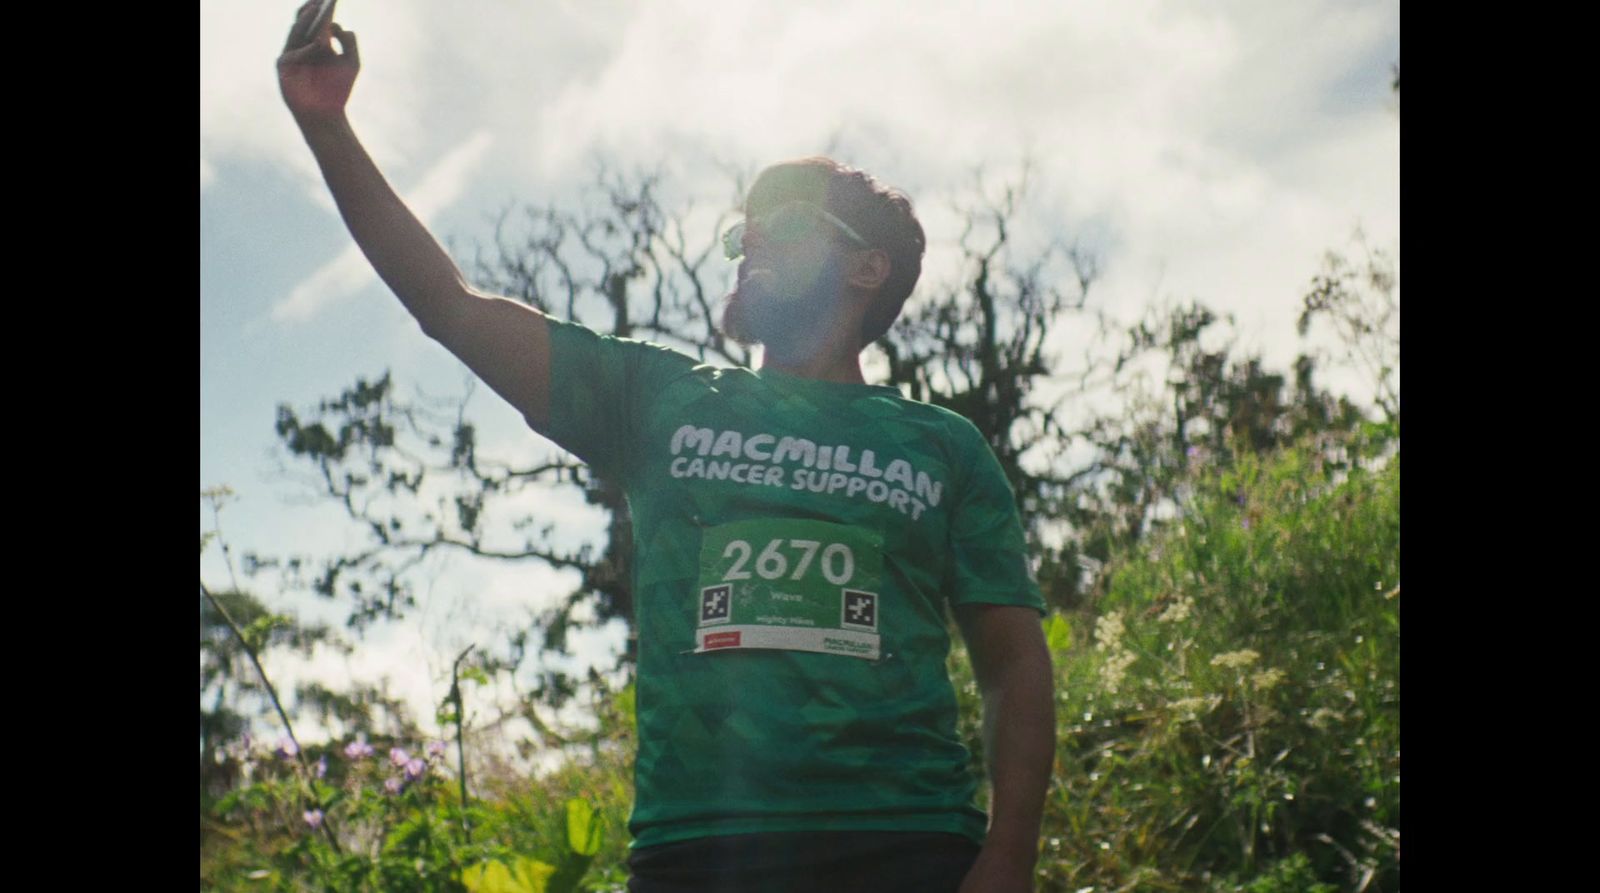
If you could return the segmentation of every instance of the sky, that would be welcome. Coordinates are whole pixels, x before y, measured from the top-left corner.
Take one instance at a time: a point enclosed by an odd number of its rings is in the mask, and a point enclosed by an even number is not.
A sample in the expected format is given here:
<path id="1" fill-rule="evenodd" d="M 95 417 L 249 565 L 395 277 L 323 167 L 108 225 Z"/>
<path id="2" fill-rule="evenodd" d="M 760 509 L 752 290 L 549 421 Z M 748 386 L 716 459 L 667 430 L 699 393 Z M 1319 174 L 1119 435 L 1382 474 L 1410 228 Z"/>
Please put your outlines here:
<path id="1" fill-rule="evenodd" d="M 1293 327 L 1299 300 L 1328 250 L 1350 248 L 1352 235 L 1399 255 L 1399 99 L 1389 88 L 1399 57 L 1398 0 L 1007 2 L 576 0 L 342 0 L 335 19 L 358 36 L 362 68 L 348 111 L 357 133 L 403 199 L 457 256 L 491 236 L 493 215 L 519 200 L 574 204 L 600 156 L 622 169 L 660 168 L 675 200 L 718 211 L 729 202 L 729 168 L 750 171 L 784 158 L 828 152 L 911 194 L 929 237 L 924 284 L 953 269 L 959 232 L 953 204 L 982 168 L 997 183 L 1032 165 L 1023 231 L 1072 234 L 1095 252 L 1101 272 L 1090 306 L 1128 320 L 1154 305 L 1196 300 L 1236 315 L 1240 345 L 1282 368 L 1301 348 Z M 200 18 L 200 485 L 234 491 L 219 519 L 233 554 L 320 553 L 362 541 L 273 450 L 276 405 L 309 406 L 355 381 L 391 370 L 404 396 L 461 394 L 466 370 L 422 333 L 371 271 L 346 232 L 277 90 L 274 63 L 297 7 L 291 0 L 201 0 Z M 459 649 L 568 591 L 571 579 L 539 568 L 491 571 L 447 558 L 429 566 L 422 609 L 404 624 L 371 633 L 353 656 L 268 664 L 282 678 L 385 678 L 425 719 L 448 686 L 448 663 Z M 552 449 L 482 386 L 470 403 L 489 447 L 507 455 L 540 457 Z M 240 580 L 276 609 L 339 623 L 339 606 Z M 541 515 L 579 530 L 594 529 L 595 513 L 564 496 L 539 504 Z M 201 579 L 214 589 L 232 585 L 219 548 L 202 552 Z M 579 653 L 599 660 L 619 643 L 615 630 L 581 640 Z M 213 529 L 213 516 L 202 500 L 201 530 Z M 337 730 L 305 729 L 310 741 Z"/>

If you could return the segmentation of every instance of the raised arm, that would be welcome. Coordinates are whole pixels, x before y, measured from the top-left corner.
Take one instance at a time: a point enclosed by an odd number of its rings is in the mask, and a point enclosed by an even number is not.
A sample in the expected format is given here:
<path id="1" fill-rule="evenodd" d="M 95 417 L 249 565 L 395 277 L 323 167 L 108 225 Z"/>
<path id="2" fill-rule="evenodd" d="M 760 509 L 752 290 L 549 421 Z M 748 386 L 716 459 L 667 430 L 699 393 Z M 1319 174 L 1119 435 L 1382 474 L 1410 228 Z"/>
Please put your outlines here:
<path id="1" fill-rule="evenodd" d="M 389 185 L 356 136 L 344 111 L 360 65 L 355 35 L 332 23 L 307 46 L 286 48 L 277 61 L 281 92 L 320 168 L 351 235 L 379 275 L 419 323 L 424 333 L 440 342 L 521 413 L 530 425 L 543 433 L 549 417 L 549 328 L 545 317 L 536 310 L 506 298 L 483 294 L 470 287 L 453 261 Z M 314 2 L 300 7 L 299 19 L 313 15 Z M 336 38 L 342 52 L 333 50 Z"/>

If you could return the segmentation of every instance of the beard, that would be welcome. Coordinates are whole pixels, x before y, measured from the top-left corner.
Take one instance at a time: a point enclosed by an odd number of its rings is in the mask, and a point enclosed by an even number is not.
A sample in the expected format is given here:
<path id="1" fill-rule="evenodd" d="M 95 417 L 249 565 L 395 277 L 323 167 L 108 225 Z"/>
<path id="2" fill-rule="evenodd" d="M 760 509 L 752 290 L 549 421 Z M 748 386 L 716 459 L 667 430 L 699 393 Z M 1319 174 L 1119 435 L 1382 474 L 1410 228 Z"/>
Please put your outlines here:
<path id="1" fill-rule="evenodd" d="M 843 281 L 837 264 L 831 260 L 808 275 L 788 277 L 787 283 L 769 268 L 749 271 L 742 266 L 735 288 L 728 296 L 721 320 L 722 333 L 745 346 L 764 345 L 767 357 L 804 359 L 817 354 L 842 294 Z"/>

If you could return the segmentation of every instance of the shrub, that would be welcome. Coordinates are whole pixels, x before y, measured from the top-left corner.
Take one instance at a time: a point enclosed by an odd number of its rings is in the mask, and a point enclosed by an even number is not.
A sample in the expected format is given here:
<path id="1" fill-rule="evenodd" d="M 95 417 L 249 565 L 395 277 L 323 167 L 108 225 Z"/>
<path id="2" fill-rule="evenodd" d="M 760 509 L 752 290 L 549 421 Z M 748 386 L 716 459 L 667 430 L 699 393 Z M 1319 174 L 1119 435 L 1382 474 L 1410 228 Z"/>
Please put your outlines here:
<path id="1" fill-rule="evenodd" d="M 1315 890 L 1321 884 L 1376 892 L 1399 888 L 1399 458 L 1339 465 L 1326 461 L 1328 445 L 1308 443 L 1269 457 L 1241 454 L 1227 471 L 1198 472 L 1181 516 L 1166 533 L 1120 561 L 1105 599 L 1088 611 L 1046 620 L 1056 663 L 1058 746 L 1053 783 L 1047 799 L 1040 868 L 1041 890 Z M 965 712 L 962 731 L 976 753 L 978 696 L 963 654 L 951 660 Z"/>
<path id="2" fill-rule="evenodd" d="M 238 754 L 247 781 L 219 801 L 203 822 L 212 845 L 202 849 L 201 889 L 223 891 L 246 890 L 453 891 L 472 893 L 562 893 L 578 889 L 606 837 L 607 818 L 579 796 L 538 812 L 538 818 L 559 822 L 560 836 L 544 834 L 546 822 L 526 823 L 527 811 L 513 799 L 462 805 L 454 782 L 445 775 L 443 741 L 412 749 L 401 745 L 379 748 L 360 740 L 317 754 L 315 778 L 302 778 L 296 762 L 251 746 L 247 740 Z"/>

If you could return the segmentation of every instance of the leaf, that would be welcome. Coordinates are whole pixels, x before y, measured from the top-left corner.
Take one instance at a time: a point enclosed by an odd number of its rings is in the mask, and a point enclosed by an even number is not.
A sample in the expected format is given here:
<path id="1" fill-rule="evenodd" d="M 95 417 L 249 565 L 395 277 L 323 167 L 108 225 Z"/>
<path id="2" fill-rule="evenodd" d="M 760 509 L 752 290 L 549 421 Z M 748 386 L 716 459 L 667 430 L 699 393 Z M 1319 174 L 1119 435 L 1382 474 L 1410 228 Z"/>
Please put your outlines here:
<path id="1" fill-rule="evenodd" d="M 505 863 L 494 860 L 467 868 L 460 874 L 460 880 L 470 893 L 546 893 L 548 879 L 555 871 L 554 867 L 546 863 L 523 856 L 517 856 L 513 861 L 514 868 L 508 867 Z"/>
<path id="2" fill-rule="evenodd" d="M 517 890 L 529 893 L 546 893 L 547 883 L 550 877 L 556 870 L 554 866 L 525 856 L 519 856 L 514 859 L 515 880 L 518 884 Z"/>
<path id="3" fill-rule="evenodd" d="M 226 794 L 213 805 L 212 810 L 213 814 L 222 817 L 238 808 L 243 797 L 243 793 L 239 790 L 234 790 Z"/>
<path id="4" fill-rule="evenodd" d="M 577 855 L 592 856 L 598 852 L 603 828 L 600 816 L 581 798 L 568 799 L 566 806 L 567 818 L 567 836 L 569 848 Z"/>
<path id="5" fill-rule="evenodd" d="M 502 863 L 495 860 L 464 869 L 459 879 L 470 893 L 512 893 L 510 870 Z"/>
<path id="6" fill-rule="evenodd" d="M 1065 653 L 1071 646 L 1071 632 L 1069 623 L 1060 612 L 1052 615 L 1046 631 L 1047 640 L 1050 651 L 1055 654 Z"/>
<path id="7" fill-rule="evenodd" d="M 293 620 L 285 615 L 264 614 L 251 621 L 242 631 L 244 640 L 254 650 L 259 652 L 265 648 L 268 643 L 273 632 L 278 629 L 293 628 Z"/>

